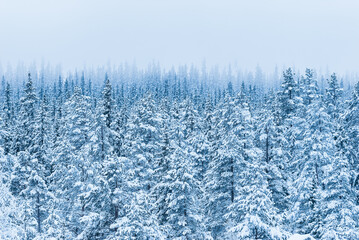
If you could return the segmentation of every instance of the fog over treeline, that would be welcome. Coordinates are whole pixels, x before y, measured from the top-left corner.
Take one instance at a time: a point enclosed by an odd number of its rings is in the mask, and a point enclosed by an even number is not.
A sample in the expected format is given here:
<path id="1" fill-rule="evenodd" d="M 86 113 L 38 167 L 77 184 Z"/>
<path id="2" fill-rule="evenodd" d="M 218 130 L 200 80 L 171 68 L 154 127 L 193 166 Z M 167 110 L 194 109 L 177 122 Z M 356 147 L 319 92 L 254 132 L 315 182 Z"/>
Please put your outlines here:
<path id="1" fill-rule="evenodd" d="M 276 67 L 271 71 L 264 71 L 259 64 L 255 69 L 240 68 L 235 64 L 207 66 L 205 61 L 199 66 L 194 64 L 175 66 L 165 68 L 158 62 L 153 62 L 144 67 L 140 67 L 135 63 L 125 63 L 117 65 L 108 64 L 96 67 L 88 67 L 69 69 L 64 70 L 60 64 L 54 65 L 47 63 L 38 64 L 34 63 L 27 65 L 21 62 L 15 65 L 10 64 L 4 65 L 0 64 L 0 74 L 3 82 L 7 82 L 16 89 L 24 86 L 24 83 L 27 79 L 27 74 L 31 73 L 35 86 L 49 90 L 56 87 L 52 83 L 61 81 L 63 84 L 66 82 L 73 87 L 82 84 L 94 87 L 95 93 L 97 88 L 103 86 L 103 80 L 105 76 L 109 78 L 114 86 L 122 86 L 126 88 L 132 86 L 139 85 L 143 86 L 147 84 L 152 86 L 146 86 L 147 90 L 164 81 L 168 81 L 171 83 L 178 83 L 183 82 L 184 86 L 192 91 L 200 89 L 203 91 L 209 91 L 225 89 L 230 81 L 235 90 L 239 90 L 242 83 L 255 87 L 264 93 L 271 89 L 275 90 L 279 89 L 283 71 L 287 68 L 285 67 Z M 352 72 L 335 72 L 339 81 L 344 89 L 350 89 L 356 82 L 359 78 L 359 74 Z M 328 69 L 322 70 L 313 69 L 314 75 L 318 82 L 318 86 L 322 89 L 324 89 L 330 76 L 333 72 Z M 298 82 L 306 69 L 298 69 L 294 66 L 292 67 L 295 78 Z"/>

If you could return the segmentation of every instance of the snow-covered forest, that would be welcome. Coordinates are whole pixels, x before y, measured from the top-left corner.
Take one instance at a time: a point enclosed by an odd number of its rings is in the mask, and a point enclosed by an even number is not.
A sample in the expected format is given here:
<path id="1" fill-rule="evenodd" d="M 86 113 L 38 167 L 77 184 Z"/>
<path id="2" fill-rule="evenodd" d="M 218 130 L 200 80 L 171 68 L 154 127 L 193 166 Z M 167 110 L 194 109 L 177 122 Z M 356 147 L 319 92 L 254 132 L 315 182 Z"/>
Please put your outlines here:
<path id="1" fill-rule="evenodd" d="M 359 126 L 359 84 L 353 86 L 354 79 L 344 79 L 333 73 L 326 76 L 309 69 L 301 73 L 290 68 L 266 76 L 259 68 L 255 73 L 191 67 L 182 67 L 165 70 L 155 64 L 144 70 L 123 66 L 118 68 L 77 71 L 65 74 L 53 67 L 21 69 L 5 72 L 0 85 L 0 146 L 0 239 L 136 239 L 140 240 L 165 239 L 251 239 L 285 240 L 294 234 L 308 234 L 317 239 L 359 239 L 359 168 L 358 164 Z"/>

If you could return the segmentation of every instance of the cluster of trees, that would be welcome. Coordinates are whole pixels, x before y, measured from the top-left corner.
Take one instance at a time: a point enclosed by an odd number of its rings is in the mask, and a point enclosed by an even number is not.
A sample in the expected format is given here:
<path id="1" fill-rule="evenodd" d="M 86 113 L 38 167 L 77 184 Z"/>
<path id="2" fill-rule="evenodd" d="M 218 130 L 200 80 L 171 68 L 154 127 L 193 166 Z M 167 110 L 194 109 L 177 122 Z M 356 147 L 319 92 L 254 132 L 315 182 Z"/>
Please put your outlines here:
<path id="1" fill-rule="evenodd" d="M 82 76 L 78 84 L 62 78 L 52 84 L 40 82 L 35 89 L 30 73 L 20 92 L 3 79 L 1 100 L 0 199 L 0 236 L 5 239 L 239 239 L 286 239 L 292 233 L 309 234 L 318 239 L 359 239 L 359 168 L 358 164 L 359 126 L 359 84 L 349 91 L 344 91 L 335 74 L 331 75 L 325 88 L 319 86 L 315 72 L 307 68 L 303 76 L 298 76 L 289 68 L 283 72 L 281 87 L 277 90 L 248 85 L 244 81 L 238 89 L 230 81 L 224 89 L 198 81 L 197 87 L 186 78 L 176 78 L 176 72 L 152 74 L 141 80 L 141 85 L 134 83 L 130 85 L 109 79 L 107 73 L 98 87 L 92 87 L 90 80 Z"/>

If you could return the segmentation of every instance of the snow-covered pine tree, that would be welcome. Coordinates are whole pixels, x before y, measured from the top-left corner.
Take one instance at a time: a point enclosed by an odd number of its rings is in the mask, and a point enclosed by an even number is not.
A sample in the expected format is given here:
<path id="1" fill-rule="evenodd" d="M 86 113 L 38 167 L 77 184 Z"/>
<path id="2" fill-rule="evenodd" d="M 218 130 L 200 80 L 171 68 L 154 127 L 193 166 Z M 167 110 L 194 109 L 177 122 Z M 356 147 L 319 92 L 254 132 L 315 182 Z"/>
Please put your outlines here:
<path id="1" fill-rule="evenodd" d="M 162 124 L 162 118 L 150 93 L 145 96 L 141 99 L 133 110 L 130 116 L 130 120 L 127 126 L 127 131 L 125 137 L 126 140 L 124 144 L 125 157 L 127 157 L 131 163 L 131 168 L 128 181 L 131 182 L 130 191 L 139 195 L 136 201 L 131 203 L 137 205 L 140 201 L 143 206 L 136 206 L 141 208 L 153 220 L 140 223 L 143 224 L 155 224 L 153 227 L 158 226 L 157 220 L 153 215 L 154 203 L 156 200 L 156 196 L 152 194 L 152 189 L 160 179 L 155 179 L 153 175 L 160 161 L 161 145 L 160 147 L 161 140 L 160 127 Z M 127 213 L 132 214 L 133 212 Z M 149 225 L 148 228 L 152 227 Z"/>
<path id="2" fill-rule="evenodd" d="M 351 99 L 348 104 L 348 109 L 344 113 L 341 120 L 341 129 L 342 136 L 346 141 L 342 143 L 344 148 L 346 152 L 345 154 L 349 161 L 351 165 L 352 169 L 358 170 L 359 157 L 356 150 L 359 149 L 359 83 L 357 83 L 354 88 Z M 357 187 L 359 183 L 359 178 L 357 178 L 355 185 Z"/>
<path id="3" fill-rule="evenodd" d="M 83 225 L 83 230 L 77 238 L 84 239 L 105 239 L 109 232 L 110 225 L 113 223 L 113 219 L 111 215 L 111 205 L 112 203 L 111 194 L 115 190 L 110 188 L 107 177 L 107 169 L 108 161 L 113 161 L 112 151 L 110 141 L 110 130 L 107 126 L 106 122 L 105 107 L 105 98 L 98 106 L 95 116 L 94 122 L 91 125 L 90 138 L 88 142 L 89 146 L 84 149 L 87 159 L 84 163 L 86 171 L 85 183 L 81 191 L 80 197 L 82 198 L 84 209 L 83 208 L 84 213 L 80 220 Z"/>
<path id="4" fill-rule="evenodd" d="M 14 123 L 13 109 L 12 96 L 12 91 L 9 83 L 6 83 L 6 88 L 4 92 L 5 97 L 4 95 L 3 113 L 1 117 L 2 123 L 2 131 L 1 131 L 4 154 L 7 155 L 12 152 L 13 135 L 14 135 L 13 131 Z"/>
<path id="5" fill-rule="evenodd" d="M 294 182 L 294 188 L 296 192 L 293 196 L 295 220 L 296 227 L 300 232 L 305 234 L 310 233 L 320 238 L 322 230 L 322 222 L 320 210 L 321 200 L 321 196 L 323 188 L 323 181 L 325 177 L 325 170 L 329 164 L 333 161 L 335 142 L 331 131 L 333 127 L 330 116 L 326 112 L 324 105 L 318 97 L 315 97 L 313 103 L 308 106 L 307 115 L 307 120 L 309 124 L 308 128 L 304 134 L 303 145 L 303 150 L 300 154 L 295 163 L 298 169 L 302 169 L 298 173 Z"/>
<path id="6" fill-rule="evenodd" d="M 22 212 L 23 214 L 22 208 L 23 209 L 22 203 L 17 197 L 13 196 L 9 188 L 9 183 L 6 179 L 6 176 L 4 172 L 0 171 L 0 239 L 11 239 L 16 240 L 25 239 L 25 232 L 23 228 L 23 221 Z M 3 151 L 1 148 L 0 152 L 1 156 L 1 162 L 3 162 Z"/>
<path id="7" fill-rule="evenodd" d="M 358 219 L 359 208 L 356 203 L 356 197 L 350 182 L 352 178 L 353 172 L 351 171 L 349 162 L 345 155 L 345 149 L 338 137 L 336 149 L 332 162 L 328 166 L 325 178 L 323 182 L 324 187 L 323 194 L 321 194 L 321 202 L 319 207 L 320 211 L 320 217 L 323 224 L 323 228 L 321 231 L 321 239 L 326 240 L 340 239 L 347 240 L 359 238 Z"/>
<path id="8" fill-rule="evenodd" d="M 21 99 L 21 117 L 18 121 L 17 144 L 16 149 L 19 155 L 19 160 L 17 165 L 15 165 L 11 178 L 11 189 L 14 194 L 21 196 L 24 201 L 25 214 L 24 225 L 27 238 L 33 238 L 37 234 L 42 234 L 42 221 L 47 217 L 47 208 L 46 204 L 49 196 L 48 193 L 46 181 L 46 169 L 44 161 L 45 155 L 43 151 L 46 147 L 44 139 L 44 133 L 41 118 L 44 115 L 40 115 L 40 121 L 36 110 L 37 98 L 30 74 L 28 74 L 28 80 L 25 86 L 24 95 Z"/>
<path id="9" fill-rule="evenodd" d="M 330 115 L 336 119 L 337 119 L 339 115 L 338 114 L 339 101 L 342 95 L 343 89 L 340 88 L 339 83 L 337 77 L 335 73 L 333 73 L 328 81 L 328 86 L 326 90 L 326 96 L 325 98 L 327 106 L 328 112 Z"/>
<path id="10" fill-rule="evenodd" d="M 198 145 L 196 138 L 198 129 L 195 111 L 190 100 L 185 100 L 179 111 L 180 123 L 173 125 L 171 147 L 174 150 L 170 152 L 167 172 L 164 172 L 164 181 L 168 190 L 165 202 L 167 223 L 170 227 L 169 238 L 174 239 L 204 239 L 206 234 L 201 213 L 199 209 L 200 191 L 198 178 L 196 178 L 196 167 L 199 157 L 196 148 Z"/>
<path id="11" fill-rule="evenodd" d="M 283 72 L 283 82 L 281 86 L 282 89 L 280 97 L 281 106 L 283 110 L 283 115 L 284 117 L 291 114 L 295 111 L 296 106 L 295 102 L 295 98 L 297 95 L 297 83 L 295 82 L 294 75 L 291 68 L 288 68 L 287 70 Z"/>
<path id="12" fill-rule="evenodd" d="M 156 216 L 158 220 L 160 226 L 164 229 L 169 228 L 168 219 L 168 211 L 169 209 L 167 199 L 168 195 L 171 191 L 170 185 L 169 181 L 170 179 L 168 174 L 170 170 L 171 158 L 173 152 L 173 148 L 171 145 L 170 139 L 172 139 L 172 135 L 174 132 L 171 126 L 171 118 L 172 118 L 170 109 L 168 109 L 168 103 L 166 98 L 161 105 L 161 113 L 163 116 L 163 122 L 161 128 L 161 144 L 160 142 L 161 151 L 159 155 L 159 159 L 157 167 L 154 171 L 154 174 L 157 179 L 155 186 L 151 189 L 152 195 L 155 195 L 156 200 L 154 209 L 152 210 Z"/>
<path id="13" fill-rule="evenodd" d="M 28 75 L 28 79 L 25 86 L 24 92 L 24 96 L 20 100 L 20 110 L 19 117 L 17 121 L 16 144 L 14 152 L 17 153 L 21 151 L 27 151 L 31 152 L 30 148 L 34 145 L 33 139 L 34 139 L 35 130 L 36 126 L 35 122 L 36 116 L 36 110 L 37 98 L 34 86 L 31 77 L 30 72 Z"/>
<path id="14" fill-rule="evenodd" d="M 314 74 L 315 74 L 313 70 L 307 68 L 305 71 L 305 76 L 303 79 L 303 87 L 302 85 L 303 91 L 303 97 L 302 95 L 303 100 L 303 104 L 307 106 L 311 104 L 312 104 L 312 102 L 318 98 L 319 91 L 318 84 L 315 78 L 314 79 Z"/>
<path id="15" fill-rule="evenodd" d="M 223 140 L 231 139 L 229 135 L 232 127 L 233 103 L 233 99 L 228 96 L 221 105 L 216 113 L 215 119 L 218 119 L 218 123 L 214 121 L 212 126 L 213 130 L 211 130 L 207 133 L 210 143 L 208 155 L 209 159 L 208 168 L 205 174 L 205 190 L 206 226 L 211 233 L 214 239 L 218 239 L 222 238 L 225 231 L 225 224 L 226 220 L 224 217 L 228 207 L 234 199 L 234 163 L 236 155 L 233 156 L 233 152 L 228 150 L 229 147 L 234 151 L 236 151 L 235 147 L 232 149 L 232 145 L 227 145 L 229 142 L 223 142 Z"/>
<path id="16" fill-rule="evenodd" d="M 238 170 L 236 181 L 236 196 L 228 209 L 226 216 L 228 222 L 226 236 L 229 239 L 286 239 L 286 234 L 280 225 L 280 220 L 277 215 L 278 211 L 271 200 L 271 193 L 268 188 L 267 176 L 265 171 L 266 163 L 261 161 L 262 157 L 257 157 L 262 155 L 261 151 L 253 145 L 253 137 L 251 132 L 245 129 L 245 131 L 238 129 L 243 134 L 242 147 L 242 154 L 236 160 L 236 167 Z"/>
<path id="17" fill-rule="evenodd" d="M 287 165 L 288 161 L 287 156 L 284 151 L 286 144 L 286 140 L 284 137 L 284 130 L 285 128 L 282 124 L 280 113 L 281 113 L 278 98 L 273 92 L 271 92 L 264 106 L 256 123 L 259 126 L 257 132 L 257 138 L 259 138 L 259 146 L 262 150 L 264 159 L 266 163 L 267 169 L 265 169 L 268 177 L 268 188 L 271 192 L 272 200 L 275 206 L 281 214 L 285 215 L 290 207 L 288 179 L 289 177 Z"/>
<path id="18" fill-rule="evenodd" d="M 83 230 L 85 223 L 81 223 L 80 219 L 88 213 L 85 199 L 85 195 L 89 183 L 87 181 L 94 171 L 92 169 L 89 155 L 88 157 L 91 125 L 94 122 L 92 113 L 90 109 L 89 101 L 89 97 L 81 95 L 81 90 L 76 86 L 73 96 L 65 103 L 64 110 L 64 114 L 59 132 L 60 136 L 59 142 L 54 150 L 54 158 L 52 162 L 53 168 L 53 172 L 50 178 L 52 183 L 51 189 L 55 190 L 60 187 L 63 190 L 54 192 L 55 196 L 59 200 L 56 204 L 54 211 L 66 223 L 61 223 L 61 229 L 67 237 L 80 235 Z"/>

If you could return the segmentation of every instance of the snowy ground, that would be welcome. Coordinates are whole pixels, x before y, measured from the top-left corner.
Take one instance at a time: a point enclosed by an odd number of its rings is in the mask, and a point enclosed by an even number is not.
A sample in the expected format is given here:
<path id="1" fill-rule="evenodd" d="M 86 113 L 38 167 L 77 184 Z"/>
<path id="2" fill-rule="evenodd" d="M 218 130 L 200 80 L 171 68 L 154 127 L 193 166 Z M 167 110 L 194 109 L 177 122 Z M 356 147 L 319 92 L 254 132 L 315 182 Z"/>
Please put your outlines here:
<path id="1" fill-rule="evenodd" d="M 296 234 L 292 235 L 288 240 L 316 240 L 308 234 L 304 235 Z"/>

